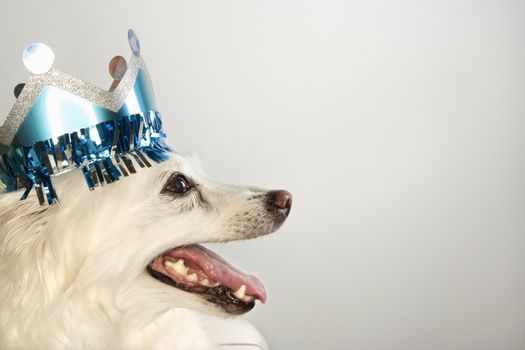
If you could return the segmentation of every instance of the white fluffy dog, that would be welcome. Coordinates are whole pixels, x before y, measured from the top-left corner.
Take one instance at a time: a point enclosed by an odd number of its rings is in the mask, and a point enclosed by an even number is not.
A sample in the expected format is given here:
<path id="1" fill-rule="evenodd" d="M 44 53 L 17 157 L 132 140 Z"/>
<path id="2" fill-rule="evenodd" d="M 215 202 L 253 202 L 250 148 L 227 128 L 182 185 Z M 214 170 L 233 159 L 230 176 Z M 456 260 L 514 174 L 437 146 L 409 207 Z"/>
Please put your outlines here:
<path id="1" fill-rule="evenodd" d="M 210 321 L 216 316 L 204 317 L 203 314 L 236 315 L 252 310 L 256 299 L 264 302 L 266 294 L 259 280 L 236 269 L 214 253 L 197 244 L 201 242 L 222 242 L 252 238 L 274 232 L 288 216 L 292 197 L 287 191 L 274 191 L 217 184 L 204 176 L 183 156 L 173 153 L 169 160 L 91 192 L 87 188 L 81 170 L 73 170 L 53 179 L 61 204 L 41 207 L 33 194 L 26 200 L 21 201 L 19 192 L 0 195 L 0 349 L 195 349 L 220 347 L 216 341 L 234 344 L 235 331 L 217 340 L 213 332 L 221 334 L 228 321 L 234 327 L 244 327 L 256 337 L 258 333 L 242 322 L 223 318 L 225 323 Z"/>

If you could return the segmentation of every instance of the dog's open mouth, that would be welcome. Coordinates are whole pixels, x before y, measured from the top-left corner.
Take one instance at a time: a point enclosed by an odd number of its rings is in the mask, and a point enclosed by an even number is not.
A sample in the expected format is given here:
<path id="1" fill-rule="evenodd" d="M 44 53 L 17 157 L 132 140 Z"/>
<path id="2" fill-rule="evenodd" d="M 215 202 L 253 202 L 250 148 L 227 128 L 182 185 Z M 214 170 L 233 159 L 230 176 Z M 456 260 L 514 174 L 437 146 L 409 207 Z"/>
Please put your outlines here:
<path id="1" fill-rule="evenodd" d="M 208 301 L 219 305 L 227 312 L 233 314 L 242 314 L 254 308 L 256 298 L 264 304 L 266 297 L 266 292 L 263 285 L 257 277 L 245 273 L 237 269 L 215 253 L 200 245 L 195 244 L 187 246 L 178 247 L 166 252 L 152 261 L 147 268 L 148 272 L 157 280 L 188 292 L 200 294 Z"/>

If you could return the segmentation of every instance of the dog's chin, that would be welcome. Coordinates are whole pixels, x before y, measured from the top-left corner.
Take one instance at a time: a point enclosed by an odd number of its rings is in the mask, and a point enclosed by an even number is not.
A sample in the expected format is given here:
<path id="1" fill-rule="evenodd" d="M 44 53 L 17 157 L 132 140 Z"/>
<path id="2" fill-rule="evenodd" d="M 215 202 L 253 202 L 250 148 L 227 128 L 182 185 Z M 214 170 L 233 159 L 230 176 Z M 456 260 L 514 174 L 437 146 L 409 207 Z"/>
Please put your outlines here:
<path id="1" fill-rule="evenodd" d="M 178 247 L 168 250 L 157 257 L 147 265 L 146 269 L 150 276 L 162 283 L 199 297 L 219 308 L 228 314 L 235 315 L 243 314 L 254 308 L 256 299 L 263 303 L 266 299 L 266 294 L 263 284 L 255 276 L 247 274 L 234 267 L 215 253 L 197 243 Z"/>

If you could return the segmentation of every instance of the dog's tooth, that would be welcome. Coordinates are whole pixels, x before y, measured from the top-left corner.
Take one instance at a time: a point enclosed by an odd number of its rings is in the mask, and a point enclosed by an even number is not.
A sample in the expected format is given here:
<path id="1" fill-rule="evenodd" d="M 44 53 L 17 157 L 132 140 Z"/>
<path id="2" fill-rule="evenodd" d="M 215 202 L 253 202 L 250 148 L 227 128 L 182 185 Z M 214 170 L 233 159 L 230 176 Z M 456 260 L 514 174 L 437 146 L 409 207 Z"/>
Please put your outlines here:
<path id="1" fill-rule="evenodd" d="M 185 266 L 184 261 L 183 259 L 179 259 L 174 265 L 174 270 L 178 273 L 182 275 L 187 275 L 188 273 L 189 268 Z"/>
<path id="2" fill-rule="evenodd" d="M 243 284 L 234 294 L 238 299 L 242 299 L 245 295 L 246 291 L 246 286 Z"/>
<path id="3" fill-rule="evenodd" d="M 192 273 L 188 275 L 187 275 L 186 279 L 191 282 L 195 282 L 198 281 L 198 277 L 196 273 Z"/>
<path id="4" fill-rule="evenodd" d="M 179 259 L 175 263 L 169 260 L 164 261 L 164 265 L 169 269 L 181 275 L 186 276 L 189 269 L 189 268 L 184 265 L 184 261 L 183 259 Z"/>
<path id="5" fill-rule="evenodd" d="M 199 281 L 200 284 L 204 286 L 209 286 L 209 280 L 207 279 L 203 279 Z"/>
<path id="6" fill-rule="evenodd" d="M 249 295 L 245 295 L 241 300 L 248 303 L 248 302 L 252 302 L 255 298 L 254 297 Z"/>
<path id="7" fill-rule="evenodd" d="M 166 267 L 173 270 L 175 269 L 175 263 L 173 263 L 173 262 L 169 260 L 165 260 L 163 263 L 165 267 Z"/>

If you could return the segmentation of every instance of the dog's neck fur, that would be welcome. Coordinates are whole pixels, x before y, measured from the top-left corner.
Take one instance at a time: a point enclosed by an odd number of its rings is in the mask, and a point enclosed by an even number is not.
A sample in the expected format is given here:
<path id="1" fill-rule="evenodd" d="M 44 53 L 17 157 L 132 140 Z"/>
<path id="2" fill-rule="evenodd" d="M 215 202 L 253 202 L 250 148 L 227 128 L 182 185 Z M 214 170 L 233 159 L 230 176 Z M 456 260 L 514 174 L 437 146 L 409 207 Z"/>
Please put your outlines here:
<path id="1" fill-rule="evenodd" d="M 74 224 L 67 220 L 67 215 L 70 210 L 79 210 L 69 203 L 67 207 L 52 206 L 40 207 L 33 197 L 23 201 L 18 201 L 17 194 L 3 196 L 1 220 L 3 224 L 3 231 L 0 240 L 2 254 L 1 259 L 10 263 L 0 264 L 0 297 L 3 302 L 0 305 L 2 318 L 0 326 L 7 335 L 11 346 L 19 346 L 23 344 L 42 344 L 55 337 L 61 338 L 60 331 L 70 327 L 67 323 L 67 313 L 75 313 L 75 307 L 84 307 L 74 303 L 76 293 L 90 293 L 89 289 L 84 291 L 77 288 L 78 276 L 86 258 L 89 247 L 82 239 L 82 231 L 86 229 L 85 223 L 69 227 Z M 100 302 L 100 296 L 91 295 L 92 302 L 98 304 L 97 311 L 88 320 L 110 324 L 107 320 L 118 316 L 118 312 L 109 309 Z M 65 175 L 57 182 L 68 182 L 79 175 L 73 172 Z M 83 326 L 89 328 L 89 323 L 81 323 L 75 327 L 77 332 L 82 332 Z M 101 334 L 91 334 L 87 339 L 105 339 Z M 23 328 L 35 325 L 39 328 L 29 331 Z M 99 332 L 107 327 L 95 327 Z M 85 302 L 86 298 L 76 298 L 80 301 Z M 6 319 L 7 315 L 19 315 Z M 80 344 L 69 344 L 72 348 Z M 86 213 L 86 217 L 90 217 L 92 213 Z M 31 335 L 36 339 L 26 339 Z M 90 230 L 97 223 L 93 222 Z M 89 210 L 96 211 L 96 207 Z M 76 206 L 81 204 L 78 200 Z M 74 236 L 69 233 L 76 232 Z"/>

